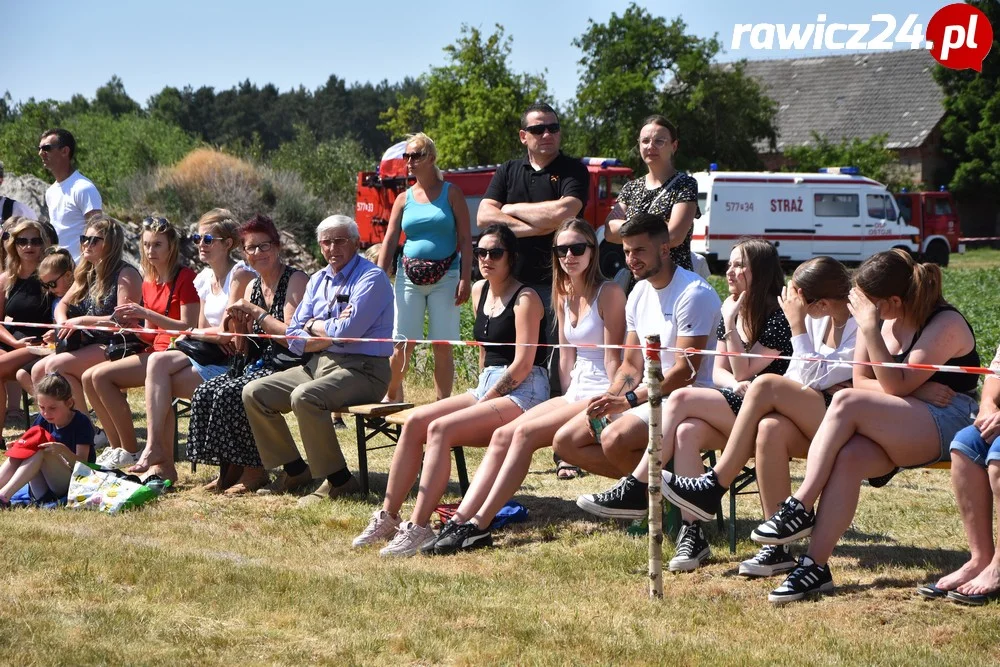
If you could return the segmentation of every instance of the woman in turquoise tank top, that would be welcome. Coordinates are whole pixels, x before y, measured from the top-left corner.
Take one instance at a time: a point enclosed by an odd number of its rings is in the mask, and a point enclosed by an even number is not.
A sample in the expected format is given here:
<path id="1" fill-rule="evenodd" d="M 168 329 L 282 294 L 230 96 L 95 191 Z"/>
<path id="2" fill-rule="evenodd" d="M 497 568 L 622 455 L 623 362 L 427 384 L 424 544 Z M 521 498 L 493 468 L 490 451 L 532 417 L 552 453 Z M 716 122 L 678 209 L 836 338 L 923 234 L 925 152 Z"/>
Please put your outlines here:
<path id="1" fill-rule="evenodd" d="M 410 175 L 416 179 L 415 184 L 395 200 L 378 258 L 378 265 L 390 276 L 395 268 L 395 316 L 394 339 L 409 340 L 424 338 L 424 318 L 429 315 L 429 339 L 459 340 L 459 307 L 469 299 L 471 287 L 471 265 L 472 251 L 469 212 L 464 195 L 458 187 L 446 182 L 436 164 L 436 149 L 433 141 L 423 132 L 408 136 L 404 155 Z M 438 399 L 451 396 L 454 376 L 454 364 L 451 346 L 439 345 L 433 348 L 435 390 Z M 398 343 L 390 360 L 392 376 L 386 395 L 388 401 L 403 401 L 402 384 L 407 364 L 416 344 Z M 394 265 L 401 230 L 407 236 L 398 264 Z"/>

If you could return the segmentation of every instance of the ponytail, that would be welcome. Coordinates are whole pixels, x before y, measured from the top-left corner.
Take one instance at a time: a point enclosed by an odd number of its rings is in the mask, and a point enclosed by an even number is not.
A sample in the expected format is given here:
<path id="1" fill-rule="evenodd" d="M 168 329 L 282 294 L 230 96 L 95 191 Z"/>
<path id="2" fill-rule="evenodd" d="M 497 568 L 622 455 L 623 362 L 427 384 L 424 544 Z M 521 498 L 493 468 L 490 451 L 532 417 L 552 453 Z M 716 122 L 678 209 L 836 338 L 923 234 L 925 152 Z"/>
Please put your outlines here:
<path id="1" fill-rule="evenodd" d="M 859 289 L 871 298 L 887 299 L 895 296 L 901 300 L 905 317 L 917 327 L 921 327 L 936 307 L 944 303 L 942 292 L 942 274 L 938 265 L 916 262 L 907 251 L 899 248 L 875 254 L 861 265 L 855 275 L 855 283 Z"/>

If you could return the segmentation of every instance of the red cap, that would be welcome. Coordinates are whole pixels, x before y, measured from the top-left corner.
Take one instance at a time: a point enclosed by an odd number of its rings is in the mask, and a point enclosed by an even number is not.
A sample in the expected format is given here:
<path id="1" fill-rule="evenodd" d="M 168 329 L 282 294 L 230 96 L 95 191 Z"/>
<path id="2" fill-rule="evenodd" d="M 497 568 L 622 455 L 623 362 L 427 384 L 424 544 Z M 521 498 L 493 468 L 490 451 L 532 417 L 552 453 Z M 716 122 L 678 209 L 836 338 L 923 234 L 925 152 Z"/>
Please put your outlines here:
<path id="1" fill-rule="evenodd" d="M 22 437 L 9 446 L 6 452 L 8 458 L 21 460 L 29 458 L 35 454 L 39 449 L 40 444 L 46 443 L 54 441 L 50 433 L 40 426 L 33 426 L 24 433 Z"/>

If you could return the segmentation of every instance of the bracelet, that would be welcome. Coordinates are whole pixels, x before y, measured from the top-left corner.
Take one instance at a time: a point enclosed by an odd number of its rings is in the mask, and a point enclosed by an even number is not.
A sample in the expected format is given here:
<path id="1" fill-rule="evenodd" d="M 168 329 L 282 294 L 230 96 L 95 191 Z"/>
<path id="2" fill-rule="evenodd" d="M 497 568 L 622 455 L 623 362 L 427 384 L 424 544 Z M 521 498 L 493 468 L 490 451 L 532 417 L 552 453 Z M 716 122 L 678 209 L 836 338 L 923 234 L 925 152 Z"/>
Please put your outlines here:
<path id="1" fill-rule="evenodd" d="M 258 326 L 262 326 L 262 323 L 264 319 L 268 316 L 268 312 L 264 311 L 256 318 L 255 322 Z"/>

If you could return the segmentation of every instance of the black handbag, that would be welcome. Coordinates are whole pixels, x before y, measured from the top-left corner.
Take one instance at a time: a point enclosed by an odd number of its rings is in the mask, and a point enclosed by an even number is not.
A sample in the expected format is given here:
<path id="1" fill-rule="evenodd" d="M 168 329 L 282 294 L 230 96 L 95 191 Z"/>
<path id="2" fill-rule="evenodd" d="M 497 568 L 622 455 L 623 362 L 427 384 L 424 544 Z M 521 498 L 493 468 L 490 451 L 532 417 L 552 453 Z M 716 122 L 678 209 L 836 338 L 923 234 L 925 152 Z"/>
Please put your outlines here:
<path id="1" fill-rule="evenodd" d="M 228 356 L 221 346 L 215 343 L 185 337 L 180 339 L 175 342 L 175 349 L 180 350 L 192 360 L 202 366 L 214 366 L 227 364 L 229 360 Z"/>

